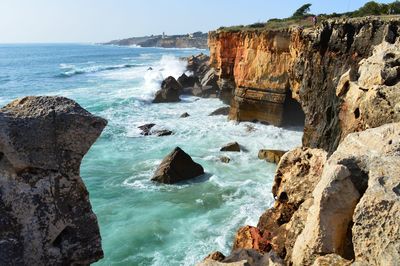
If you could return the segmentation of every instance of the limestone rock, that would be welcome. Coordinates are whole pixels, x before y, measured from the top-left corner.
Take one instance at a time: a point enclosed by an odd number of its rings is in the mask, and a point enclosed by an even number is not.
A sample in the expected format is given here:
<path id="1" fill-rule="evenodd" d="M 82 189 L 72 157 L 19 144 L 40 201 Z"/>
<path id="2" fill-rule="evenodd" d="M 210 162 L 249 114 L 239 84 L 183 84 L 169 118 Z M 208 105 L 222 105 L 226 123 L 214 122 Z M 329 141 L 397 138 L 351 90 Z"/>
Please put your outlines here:
<path id="1" fill-rule="evenodd" d="M 399 152 L 400 144 L 400 123 L 394 123 L 357 133 L 352 133 L 348 135 L 329 159 L 325 165 L 321 179 L 313 193 L 314 202 L 309 209 L 304 230 L 297 239 L 293 251 L 293 265 L 303 265 L 312 264 L 315 259 L 322 254 L 336 253 L 346 259 L 355 259 L 356 263 L 363 265 L 395 265 L 400 259 L 400 229 L 398 215 L 400 208 L 400 199 L 397 189 L 400 182 L 400 156 Z"/>
<path id="2" fill-rule="evenodd" d="M 215 260 L 209 259 L 205 259 L 205 260 L 195 265 L 198 266 L 248 266 L 247 260 L 246 262 L 245 260 L 241 261 L 228 263 L 220 262 Z"/>
<path id="3" fill-rule="evenodd" d="M 97 219 L 91 208 L 87 190 L 79 174 L 81 161 L 83 157 L 99 136 L 107 123 L 104 119 L 92 115 L 73 101 L 62 97 L 26 97 L 14 101 L 0 109 L 0 261 L 3 265 L 84 265 L 92 263 L 103 257 L 100 234 Z"/>
<path id="4" fill-rule="evenodd" d="M 230 107 L 228 106 L 224 106 L 226 107 L 221 107 L 215 110 L 209 114 L 209 116 L 222 115 L 228 115 L 229 113 Z"/>
<path id="5" fill-rule="evenodd" d="M 201 165 L 193 161 L 191 157 L 178 147 L 176 147 L 172 152 L 165 157 L 159 166 L 151 180 L 154 181 L 167 184 L 171 184 L 190 179 L 204 174 L 204 170 Z"/>
<path id="6" fill-rule="evenodd" d="M 240 228 L 236 234 L 233 247 L 233 250 L 244 249 L 253 249 L 263 253 L 271 250 L 270 237 L 269 232 L 265 230 L 262 234 L 259 229 L 255 227 L 249 226 L 245 226 Z"/>
<path id="7" fill-rule="evenodd" d="M 277 150 L 273 150 L 261 149 L 258 154 L 258 158 L 261 159 L 265 160 L 268 162 L 278 164 L 281 158 L 286 152 L 287 151 Z"/>
<path id="8" fill-rule="evenodd" d="M 182 87 L 176 80 L 176 79 L 171 76 L 169 77 L 168 77 L 163 81 L 161 85 L 161 89 L 156 92 L 155 97 L 153 101 L 153 103 L 177 102 L 180 102 L 180 98 L 179 97 L 182 92 Z"/>
<path id="9" fill-rule="evenodd" d="M 240 145 L 236 142 L 233 142 L 229 143 L 223 146 L 220 150 L 221 151 L 238 152 L 242 151 L 241 150 Z"/>
<path id="10" fill-rule="evenodd" d="M 274 251 L 278 253 L 285 261 L 289 262 L 291 258 L 292 249 L 298 235 L 302 232 L 307 215 L 307 212 L 312 202 L 312 192 L 320 179 L 327 156 L 325 151 L 319 149 L 301 148 L 297 148 L 284 154 L 279 163 L 276 173 L 272 190 L 275 200 L 274 207 L 266 211 L 261 217 L 257 226 L 261 232 L 268 231 L 272 234 L 271 244 Z"/>
<path id="11" fill-rule="evenodd" d="M 223 261 L 225 259 L 225 255 L 218 251 L 214 252 L 208 255 L 205 259 L 210 259 L 216 261 Z"/>
<path id="12" fill-rule="evenodd" d="M 329 266 L 333 265 L 338 266 L 347 266 L 351 265 L 351 261 L 346 260 L 336 254 L 329 254 L 327 255 L 318 257 L 315 261 L 314 260 L 313 266 Z"/>

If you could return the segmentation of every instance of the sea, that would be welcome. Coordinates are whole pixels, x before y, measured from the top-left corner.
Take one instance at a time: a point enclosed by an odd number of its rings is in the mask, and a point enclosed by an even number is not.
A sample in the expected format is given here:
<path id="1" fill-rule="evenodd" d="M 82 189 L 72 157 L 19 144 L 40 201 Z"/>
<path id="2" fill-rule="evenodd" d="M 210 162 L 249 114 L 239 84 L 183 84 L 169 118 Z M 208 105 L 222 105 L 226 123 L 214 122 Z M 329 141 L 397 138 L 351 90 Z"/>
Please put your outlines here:
<path id="1" fill-rule="evenodd" d="M 227 116 L 208 116 L 213 110 L 226 105 L 217 99 L 207 99 L 189 96 L 181 96 L 181 102 L 155 104 L 151 102 L 163 79 L 169 76 L 177 78 L 186 71 L 186 62 L 180 58 L 201 53 L 209 54 L 207 50 L 193 49 L 172 49 L 106 46 L 91 44 L 0 44 L 0 106 L 4 105 L 16 98 L 31 95 L 58 95 L 73 99 L 90 112 L 108 120 L 108 126 L 84 158 L 81 167 L 81 175 L 88 189 L 92 206 L 98 218 L 105 257 L 94 265 L 194 265 L 211 252 L 218 250 L 226 254 L 230 252 L 236 230 L 243 225 L 256 225 L 259 217 L 274 202 L 271 191 L 276 165 L 258 159 L 258 151 L 262 148 L 288 150 L 301 144 L 302 128 L 281 128 L 257 123 L 228 121 Z M 181 148 L 205 168 L 205 175 L 183 183 L 168 185 L 153 183 L 150 179 L 163 158 L 177 146 Z M 147 123 L 156 123 L 155 129 L 168 129 L 175 133 L 169 137 L 143 136 L 137 127 Z M 236 141 L 244 148 L 241 152 L 219 152 L 224 144 Z M 227 156 L 232 160 L 226 164 L 220 161 L 220 156 Z M 186 118 L 179 118 L 184 111 L 191 115 Z"/>

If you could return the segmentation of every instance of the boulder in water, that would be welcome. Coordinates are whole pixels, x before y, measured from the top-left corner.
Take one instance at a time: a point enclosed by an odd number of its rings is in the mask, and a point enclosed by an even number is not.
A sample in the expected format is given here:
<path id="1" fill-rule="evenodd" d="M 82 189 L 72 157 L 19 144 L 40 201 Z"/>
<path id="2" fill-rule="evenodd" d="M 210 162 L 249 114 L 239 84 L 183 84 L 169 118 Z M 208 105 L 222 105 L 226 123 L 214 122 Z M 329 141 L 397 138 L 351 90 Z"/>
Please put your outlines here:
<path id="1" fill-rule="evenodd" d="M 185 118 L 191 116 L 186 112 L 184 113 L 179 117 L 181 118 Z"/>
<path id="2" fill-rule="evenodd" d="M 153 101 L 153 103 L 178 102 L 181 101 L 179 97 L 182 92 L 182 86 L 178 83 L 174 77 L 170 76 L 164 80 L 161 85 L 161 89 L 157 91 L 155 97 Z"/>
<path id="3" fill-rule="evenodd" d="M 220 150 L 221 151 L 238 152 L 242 151 L 241 150 L 240 145 L 236 142 L 231 142 L 233 143 L 229 143 L 223 146 Z"/>
<path id="4" fill-rule="evenodd" d="M 141 134 L 146 136 L 151 134 L 151 129 L 156 125 L 153 123 L 148 123 L 150 124 L 145 124 L 141 126 L 137 127 L 142 130 Z"/>
<path id="5" fill-rule="evenodd" d="M 286 151 L 279 150 L 275 150 L 261 149 L 258 154 L 258 158 L 261 159 L 265 160 L 268 162 L 278 164 L 281 158 L 286 152 Z"/>
<path id="6" fill-rule="evenodd" d="M 190 179 L 204 174 L 204 170 L 201 165 L 193 161 L 191 157 L 181 149 L 177 146 L 172 152 L 165 157 L 159 166 L 151 180 L 154 181 L 167 184 L 173 184 L 182 181 Z"/>
<path id="7" fill-rule="evenodd" d="M 228 106 L 223 106 L 225 107 L 221 107 L 215 110 L 211 113 L 210 112 L 209 116 L 222 115 L 228 115 L 230 110 L 230 107 Z"/>

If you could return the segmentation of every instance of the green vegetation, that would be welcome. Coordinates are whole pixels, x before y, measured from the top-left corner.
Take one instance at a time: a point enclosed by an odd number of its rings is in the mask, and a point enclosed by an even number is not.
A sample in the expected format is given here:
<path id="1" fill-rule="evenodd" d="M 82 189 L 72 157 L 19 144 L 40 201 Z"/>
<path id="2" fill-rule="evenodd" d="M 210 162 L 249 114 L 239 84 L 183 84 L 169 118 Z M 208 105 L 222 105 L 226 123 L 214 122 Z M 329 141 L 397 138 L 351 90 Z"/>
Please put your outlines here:
<path id="1" fill-rule="evenodd" d="M 309 13 L 312 5 L 308 3 L 303 5 L 295 11 L 291 17 L 281 19 L 275 18 L 269 20 L 265 23 L 259 22 L 248 25 L 242 25 L 227 27 L 221 27 L 217 30 L 228 32 L 237 32 L 245 30 L 252 31 L 267 29 L 281 29 L 293 26 L 304 27 L 304 28 L 313 26 L 311 18 L 315 14 Z M 363 6 L 357 10 L 351 12 L 343 13 L 321 14 L 318 15 L 318 21 L 331 18 L 352 18 L 368 16 L 373 16 L 396 15 L 400 14 L 400 0 L 393 1 L 395 2 L 385 4 L 372 1 L 368 2 Z"/>

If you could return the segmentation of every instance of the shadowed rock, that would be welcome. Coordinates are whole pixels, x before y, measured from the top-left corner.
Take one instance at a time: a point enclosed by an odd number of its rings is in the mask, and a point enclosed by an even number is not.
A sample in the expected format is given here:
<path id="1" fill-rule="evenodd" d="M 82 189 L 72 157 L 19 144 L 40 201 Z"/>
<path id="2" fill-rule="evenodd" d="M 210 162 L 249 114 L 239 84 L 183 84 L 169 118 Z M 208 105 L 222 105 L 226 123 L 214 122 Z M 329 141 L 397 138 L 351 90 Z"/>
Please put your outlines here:
<path id="1" fill-rule="evenodd" d="M 153 103 L 178 102 L 181 100 L 180 99 L 179 97 L 182 91 L 182 86 L 178 83 L 174 77 L 170 76 L 163 81 L 161 85 L 161 89 L 157 91 L 155 97 L 153 101 Z"/>
<path id="2" fill-rule="evenodd" d="M 92 263 L 103 257 L 100 234 L 96 216 L 92 211 L 87 189 L 79 175 L 81 160 L 98 137 L 107 123 L 104 119 L 92 115 L 73 101 L 62 97 L 26 97 L 15 101 L 0 109 L 0 264 L 9 265 L 84 265 Z"/>
<path id="3" fill-rule="evenodd" d="M 191 157 L 178 147 L 176 147 L 172 152 L 165 157 L 159 166 L 151 180 L 154 181 L 167 184 L 171 184 L 190 179 L 204 174 L 204 170 L 201 165 L 193 161 Z"/>
<path id="4" fill-rule="evenodd" d="M 209 114 L 209 116 L 222 115 L 228 115 L 229 113 L 230 107 L 228 106 L 224 106 L 226 107 L 222 107 L 215 110 Z"/>
<path id="5" fill-rule="evenodd" d="M 233 143 L 229 143 L 223 146 L 220 150 L 221 151 L 236 152 L 240 152 L 241 150 L 240 145 L 236 142 L 231 142 Z"/>

